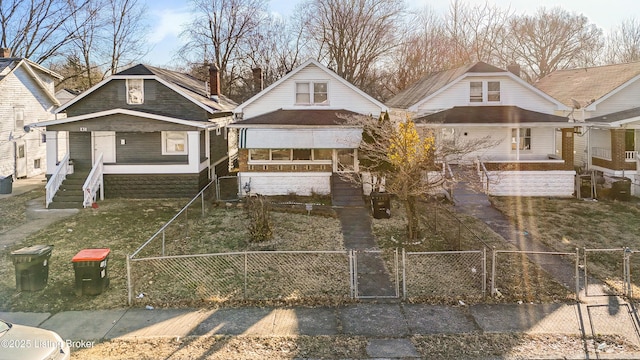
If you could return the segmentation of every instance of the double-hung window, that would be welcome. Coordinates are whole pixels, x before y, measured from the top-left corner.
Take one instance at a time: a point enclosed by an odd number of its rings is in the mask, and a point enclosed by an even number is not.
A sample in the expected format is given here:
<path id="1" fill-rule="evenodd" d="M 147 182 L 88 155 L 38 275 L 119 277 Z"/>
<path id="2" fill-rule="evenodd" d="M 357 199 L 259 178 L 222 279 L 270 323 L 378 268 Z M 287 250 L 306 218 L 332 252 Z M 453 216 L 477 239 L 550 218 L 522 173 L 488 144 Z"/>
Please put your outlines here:
<path id="1" fill-rule="evenodd" d="M 470 81 L 470 92 L 469 103 L 493 103 L 501 101 L 501 89 L 499 81 Z"/>
<path id="2" fill-rule="evenodd" d="M 162 155 L 184 155 L 188 154 L 187 139 L 187 133 L 183 131 L 163 131 L 162 134 Z"/>
<path id="3" fill-rule="evenodd" d="M 516 150 L 531 150 L 531 128 L 515 128 L 517 129 L 512 129 L 512 133 L 511 150 L 515 151 Z"/>
<path id="4" fill-rule="evenodd" d="M 296 82 L 296 104 L 301 105 L 321 105 L 328 104 L 328 82 L 319 81 L 317 82 Z"/>

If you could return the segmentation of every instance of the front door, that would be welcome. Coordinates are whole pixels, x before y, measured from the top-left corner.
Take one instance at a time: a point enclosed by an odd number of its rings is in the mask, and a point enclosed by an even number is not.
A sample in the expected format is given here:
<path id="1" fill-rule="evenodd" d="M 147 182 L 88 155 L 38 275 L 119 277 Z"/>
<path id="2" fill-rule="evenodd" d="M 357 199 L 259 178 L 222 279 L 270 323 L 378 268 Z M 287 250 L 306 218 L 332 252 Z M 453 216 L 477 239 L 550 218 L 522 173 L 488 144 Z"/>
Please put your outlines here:
<path id="1" fill-rule="evenodd" d="M 100 154 L 102 154 L 104 163 L 116 163 L 115 136 L 115 132 L 107 131 L 97 131 L 92 133 L 93 155 L 92 163 L 96 164 L 95 163 L 98 159 Z"/>
<path id="2" fill-rule="evenodd" d="M 357 164 L 356 149 L 337 149 L 335 152 L 336 160 L 334 161 L 336 168 L 334 168 L 334 172 L 352 172 L 357 171 Z"/>
<path id="3" fill-rule="evenodd" d="M 20 178 L 27 177 L 27 165 L 26 148 L 26 144 L 24 140 L 18 140 L 14 142 L 15 146 L 15 174 L 16 178 Z"/>

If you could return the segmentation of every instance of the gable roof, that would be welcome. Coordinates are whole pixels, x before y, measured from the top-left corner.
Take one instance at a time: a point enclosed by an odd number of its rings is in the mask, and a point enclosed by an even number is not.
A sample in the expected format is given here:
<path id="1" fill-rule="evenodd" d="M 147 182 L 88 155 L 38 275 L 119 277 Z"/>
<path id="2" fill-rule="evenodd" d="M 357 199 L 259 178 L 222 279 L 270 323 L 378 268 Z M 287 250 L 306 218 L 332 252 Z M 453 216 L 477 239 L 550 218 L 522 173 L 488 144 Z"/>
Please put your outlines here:
<path id="1" fill-rule="evenodd" d="M 346 122 L 345 117 L 361 114 L 347 110 L 321 110 L 317 109 L 303 110 L 284 110 L 280 109 L 275 111 L 253 117 L 249 119 L 238 121 L 229 125 L 232 128 L 244 128 L 259 124 L 262 128 L 264 124 L 276 127 L 304 126 L 332 126 L 344 124 Z"/>
<path id="2" fill-rule="evenodd" d="M 273 89 L 294 76 L 307 66 L 312 65 L 317 67 L 333 78 L 340 82 L 380 108 L 382 112 L 387 111 L 387 107 L 376 99 L 367 94 L 326 67 L 313 59 L 309 59 L 296 68 L 291 71 L 269 86 L 235 108 L 234 113 L 242 113 L 245 107 L 254 102 Z"/>
<path id="3" fill-rule="evenodd" d="M 27 73 L 31 76 L 40 89 L 41 88 L 46 95 L 52 102 L 56 106 L 61 105 L 55 96 L 55 95 L 50 92 L 48 87 L 44 84 L 40 78 L 36 73 L 36 71 L 44 73 L 56 79 L 62 79 L 62 76 L 40 65 L 25 58 L 0 58 L 0 83 L 9 75 L 21 67 L 25 69 Z"/>
<path id="4" fill-rule="evenodd" d="M 117 79 L 154 79 L 175 91 L 202 108 L 211 113 L 224 112 L 230 112 L 237 104 L 223 95 L 219 95 L 219 101 L 214 100 L 209 97 L 206 82 L 197 79 L 191 75 L 170 70 L 164 69 L 142 64 L 138 64 L 105 79 L 92 87 L 57 109 L 56 113 L 63 111 L 70 106 L 110 81 Z"/>
<path id="5" fill-rule="evenodd" d="M 640 77 L 640 62 L 627 63 L 586 68 L 581 68 L 565 70 L 557 70 L 537 81 L 534 85 L 541 90 L 570 107 L 573 107 L 572 99 L 576 100 L 584 107 L 595 105 L 626 86 Z"/>
<path id="6" fill-rule="evenodd" d="M 408 108 L 433 94 L 462 76 L 467 73 L 483 73 L 506 72 L 505 70 L 496 67 L 482 62 L 477 62 L 459 67 L 430 74 L 416 82 L 411 86 L 395 95 L 394 97 L 387 101 L 387 106 L 391 107 L 404 109 Z"/>
<path id="7" fill-rule="evenodd" d="M 413 121 L 417 124 L 444 124 L 449 125 L 456 124 L 489 126 L 526 124 L 530 126 L 535 124 L 542 125 L 556 126 L 564 124 L 571 128 L 575 124 L 567 122 L 569 118 L 527 110 L 516 106 L 460 106 L 438 112 L 417 118 Z"/>

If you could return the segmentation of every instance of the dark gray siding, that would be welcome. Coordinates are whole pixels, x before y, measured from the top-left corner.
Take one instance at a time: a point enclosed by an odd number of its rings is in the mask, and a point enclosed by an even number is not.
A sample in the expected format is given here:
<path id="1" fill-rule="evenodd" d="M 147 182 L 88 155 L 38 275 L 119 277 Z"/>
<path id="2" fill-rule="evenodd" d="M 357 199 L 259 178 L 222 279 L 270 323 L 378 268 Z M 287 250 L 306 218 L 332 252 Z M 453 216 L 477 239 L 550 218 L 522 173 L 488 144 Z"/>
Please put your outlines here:
<path id="1" fill-rule="evenodd" d="M 227 130 L 226 128 L 221 128 L 218 136 L 216 130 L 210 131 L 210 158 L 212 163 L 216 162 L 220 159 L 228 155 L 228 143 L 225 134 Z"/>
<path id="2" fill-rule="evenodd" d="M 126 83 L 124 79 L 115 79 L 106 83 L 102 86 L 67 108 L 66 111 L 68 117 L 103 111 L 118 108 L 128 109 L 173 117 L 182 119 L 206 121 L 208 117 L 205 110 L 156 80 L 144 79 L 144 103 L 139 105 L 133 105 L 127 104 L 125 96 L 126 90 Z"/>
<path id="3" fill-rule="evenodd" d="M 142 164 L 155 163 L 165 163 L 188 164 L 188 155 L 162 155 L 161 132 L 146 133 L 134 132 L 118 132 L 116 135 L 116 162 L 120 164 L 133 164 L 138 163 Z M 124 139 L 124 145 L 121 143 Z"/>
<path id="4" fill-rule="evenodd" d="M 92 164 L 92 156 L 91 133 L 87 132 L 73 132 L 69 134 L 69 149 L 70 159 L 74 161 L 74 166 L 78 167 L 78 169 L 85 168 L 91 168 Z"/>

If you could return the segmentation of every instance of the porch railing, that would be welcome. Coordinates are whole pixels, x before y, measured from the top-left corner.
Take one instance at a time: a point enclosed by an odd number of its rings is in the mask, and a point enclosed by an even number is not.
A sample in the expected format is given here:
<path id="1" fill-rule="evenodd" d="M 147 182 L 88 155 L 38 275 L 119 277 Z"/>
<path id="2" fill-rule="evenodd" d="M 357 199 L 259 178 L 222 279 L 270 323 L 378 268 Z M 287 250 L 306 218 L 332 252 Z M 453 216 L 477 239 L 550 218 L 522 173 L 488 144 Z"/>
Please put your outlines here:
<path id="1" fill-rule="evenodd" d="M 606 160 L 612 160 L 612 153 L 610 148 L 594 147 L 592 149 L 592 157 L 598 158 Z"/>
<path id="2" fill-rule="evenodd" d="M 625 151 L 625 161 L 630 162 L 634 162 L 636 161 L 638 152 L 636 151 Z"/>
<path id="3" fill-rule="evenodd" d="M 83 207 L 86 208 L 90 206 L 95 202 L 98 190 L 100 191 L 100 200 L 104 200 L 103 168 L 104 170 L 103 161 L 103 156 L 104 155 L 100 154 L 97 161 L 94 164 L 82 188 L 84 196 Z"/>
<path id="4" fill-rule="evenodd" d="M 62 160 L 58 164 L 55 170 L 49 179 L 45 187 L 46 192 L 45 201 L 45 207 L 48 208 L 50 204 L 53 200 L 62 183 L 66 178 L 66 177 L 69 172 L 69 164 L 70 154 L 66 153 Z"/>

